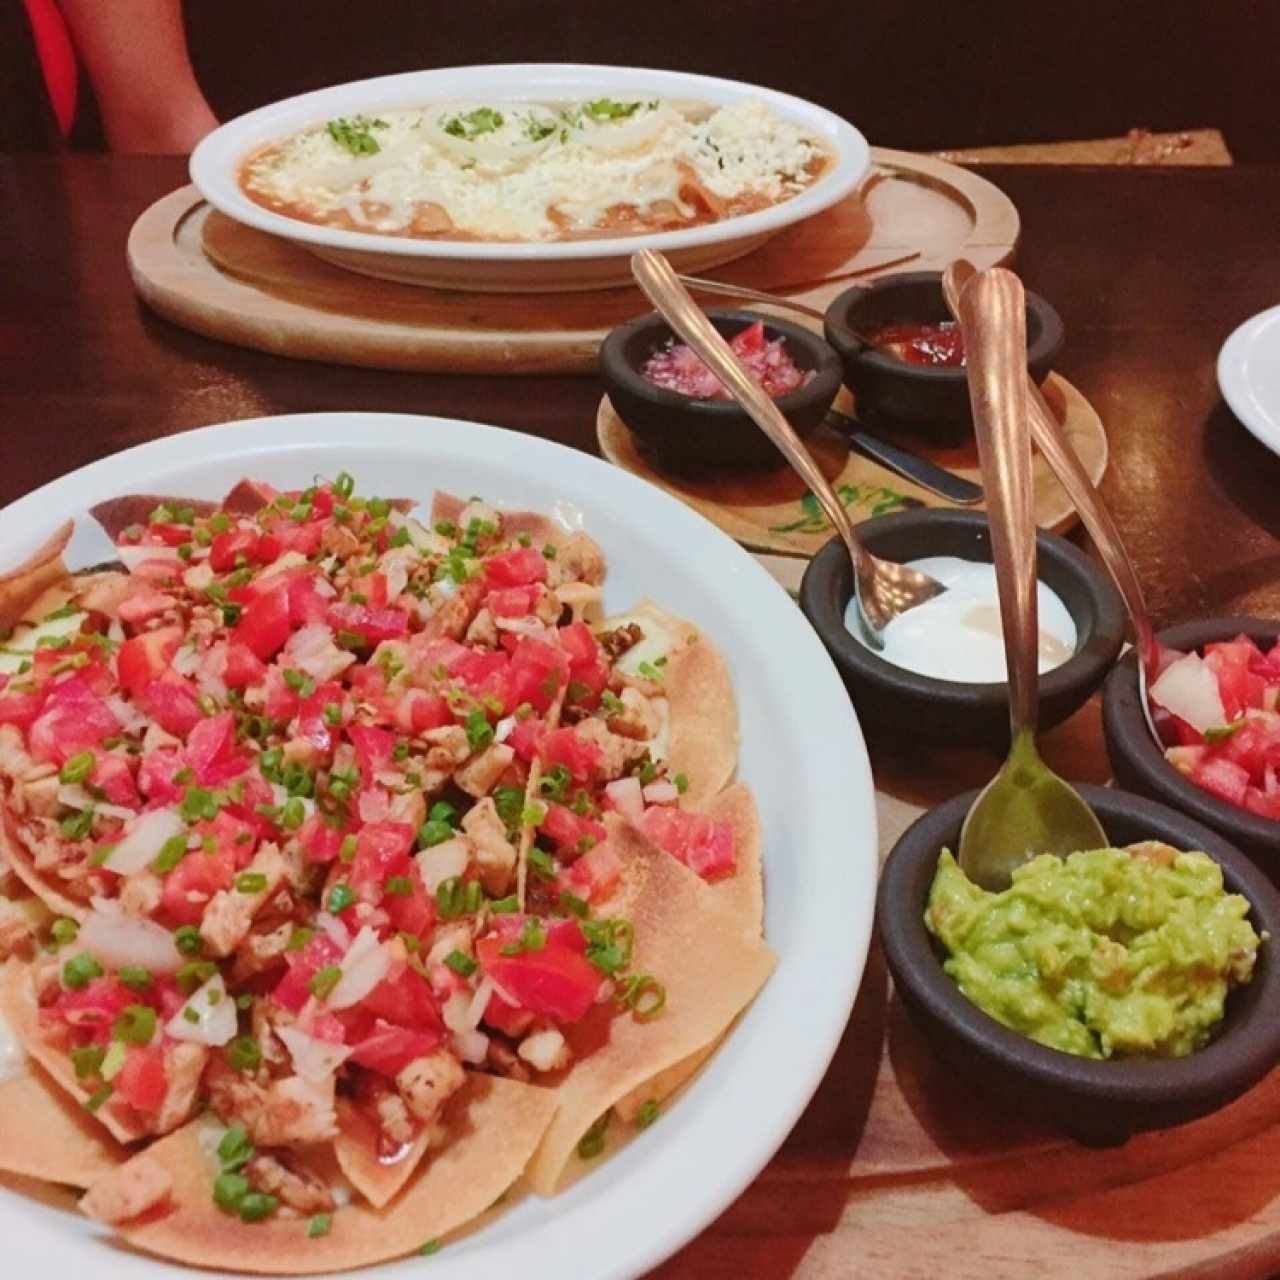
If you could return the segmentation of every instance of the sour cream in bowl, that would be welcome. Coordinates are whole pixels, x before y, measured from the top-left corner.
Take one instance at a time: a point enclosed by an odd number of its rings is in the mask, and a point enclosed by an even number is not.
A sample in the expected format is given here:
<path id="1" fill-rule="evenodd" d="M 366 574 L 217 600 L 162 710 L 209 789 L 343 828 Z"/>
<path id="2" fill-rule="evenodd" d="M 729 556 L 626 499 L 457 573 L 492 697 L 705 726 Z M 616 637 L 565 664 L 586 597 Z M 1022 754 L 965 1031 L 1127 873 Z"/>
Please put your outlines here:
<path id="1" fill-rule="evenodd" d="M 870 551 L 887 559 L 917 566 L 951 585 L 951 590 L 890 625 L 884 651 L 874 651 L 849 630 L 852 575 L 847 553 L 837 539 L 821 550 L 807 568 L 800 590 L 800 604 L 840 671 L 861 718 L 898 742 L 935 742 L 949 746 L 980 745 L 1002 751 L 1008 742 L 1008 692 L 988 524 L 984 513 L 937 509 L 894 513 L 861 523 L 858 532 Z M 1106 574 L 1071 543 L 1043 531 L 1036 538 L 1042 640 L 1039 727 L 1048 729 L 1074 713 L 1101 683 L 1118 656 L 1124 635 L 1125 616 L 1121 599 Z"/>

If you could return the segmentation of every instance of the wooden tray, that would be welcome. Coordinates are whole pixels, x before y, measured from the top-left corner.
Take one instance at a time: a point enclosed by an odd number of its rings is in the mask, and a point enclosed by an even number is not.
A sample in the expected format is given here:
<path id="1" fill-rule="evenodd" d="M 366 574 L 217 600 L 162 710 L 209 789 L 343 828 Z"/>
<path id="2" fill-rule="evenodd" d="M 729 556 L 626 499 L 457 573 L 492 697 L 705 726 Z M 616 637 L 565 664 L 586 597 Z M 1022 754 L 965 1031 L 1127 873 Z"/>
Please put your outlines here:
<path id="1" fill-rule="evenodd" d="M 605 396 L 597 413 L 597 437 L 602 454 L 615 464 L 655 484 L 685 502 L 750 549 L 809 557 L 829 540 L 832 530 L 815 501 L 789 467 L 763 473 L 709 474 L 686 478 L 663 471 L 637 448 L 636 440 Z M 851 452 L 839 434 L 823 426 L 807 441 L 857 520 L 917 505 L 948 507 L 954 505 L 896 476 L 875 463 Z M 1108 462 L 1108 441 L 1100 418 L 1082 394 L 1062 377 L 1052 373 L 1044 386 L 1045 395 L 1095 484 L 1100 482 Z M 1060 533 L 1074 524 L 1078 517 L 1072 504 L 1038 452 L 1033 463 L 1036 518 L 1041 527 Z M 903 435 L 897 441 L 971 479 L 981 481 L 976 448 L 934 450 L 918 437 Z M 835 405 L 848 411 L 853 398 L 843 389 Z"/>
<path id="2" fill-rule="evenodd" d="M 149 306 L 167 319 L 204 335 L 290 357 L 389 369 L 474 373 L 588 372 L 594 368 L 598 345 L 610 328 L 650 308 L 636 289 L 538 295 L 465 294 L 369 279 L 324 262 L 298 246 L 234 222 L 205 205 L 194 187 L 184 187 L 152 205 L 132 226 L 127 253 L 135 286 Z M 960 254 L 982 267 L 1008 261 L 1020 235 L 1017 210 L 997 187 L 965 170 L 930 157 L 873 148 L 874 168 L 859 195 L 778 235 L 757 251 L 710 273 L 718 278 L 783 293 L 821 308 L 844 287 L 848 277 L 915 253 L 909 268 L 939 268 Z"/>
<path id="3" fill-rule="evenodd" d="M 831 1066 L 809 1107 L 773 1161 L 709 1230 L 653 1275 L 653 1280 L 729 1277 L 813 1280 L 1135 1280 L 1152 1277 L 1253 1280 L 1280 1274 L 1280 1068 L 1229 1107 L 1192 1124 L 1138 1136 L 1119 1148 L 1092 1150 L 1052 1134 L 956 1078 L 933 1056 L 894 993 L 877 944 L 873 944 L 856 1007 Z M 924 809 L 990 778 L 1000 760 L 986 753 L 951 750 L 932 754 L 904 735 L 873 745 L 881 858 Z M 1040 740 L 1050 767 L 1075 781 L 1105 782 L 1107 776 L 1097 699 Z"/>

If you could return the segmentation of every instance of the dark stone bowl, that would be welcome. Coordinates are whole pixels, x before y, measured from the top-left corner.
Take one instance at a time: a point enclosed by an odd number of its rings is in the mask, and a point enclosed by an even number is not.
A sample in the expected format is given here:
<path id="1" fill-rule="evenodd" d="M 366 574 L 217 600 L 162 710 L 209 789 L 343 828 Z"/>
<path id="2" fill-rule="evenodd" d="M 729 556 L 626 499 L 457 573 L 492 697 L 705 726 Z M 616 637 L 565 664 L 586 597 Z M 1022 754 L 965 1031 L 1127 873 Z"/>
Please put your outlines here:
<path id="1" fill-rule="evenodd" d="M 860 716 L 870 722 L 949 745 L 983 745 L 1001 751 L 1008 745 L 1008 683 L 959 683 L 916 674 L 885 661 L 848 632 L 843 617 L 852 593 L 852 572 L 843 544 L 835 538 L 812 559 L 803 577 L 799 596 L 801 607 L 823 641 L 842 676 Z M 1068 718 L 1099 687 L 1122 647 L 1126 614 L 1111 580 L 1072 543 L 1042 530 L 1037 538 L 1038 575 L 1063 601 L 1077 628 L 1077 653 L 1060 667 L 1040 676 L 1040 726 L 1046 729 Z M 992 562 L 989 527 L 983 513 L 935 509 L 885 515 L 860 523 L 857 531 L 871 552 L 902 563 L 933 554 Z"/>
<path id="2" fill-rule="evenodd" d="M 1221 865 L 1227 889 L 1249 899 L 1254 929 L 1271 934 L 1260 948 L 1253 980 L 1230 994 L 1219 1033 L 1205 1047 L 1184 1058 L 1090 1060 L 1045 1047 L 1003 1026 L 967 1000 L 942 967 L 940 950 L 922 922 L 940 850 L 957 848 L 961 824 L 977 792 L 965 793 L 924 815 L 901 837 L 890 854 L 880 880 L 877 904 L 878 933 L 899 995 L 935 1051 L 961 1076 L 1001 1100 L 1002 1104 L 1047 1122 L 1090 1146 L 1123 1143 L 1134 1132 L 1180 1124 L 1219 1109 L 1255 1084 L 1280 1060 L 1280 964 L 1273 952 L 1280 943 L 1280 894 L 1242 852 L 1185 815 L 1145 799 L 1103 787 L 1078 787 L 1116 846 L 1156 838 L 1181 849 L 1205 851 Z"/>
<path id="3" fill-rule="evenodd" d="M 973 427 L 965 368 L 914 365 L 866 347 L 854 334 L 869 333 L 885 325 L 915 322 L 937 322 L 951 319 L 942 291 L 940 272 L 919 271 L 895 274 L 845 291 L 833 300 L 826 311 L 825 335 L 843 361 L 844 381 L 855 394 L 859 417 L 871 416 L 927 428 L 930 440 L 940 444 L 955 444 L 972 438 Z M 1047 376 L 1064 339 L 1063 323 L 1055 309 L 1038 294 L 1026 293 L 1028 370 L 1038 386 Z"/>
<path id="4" fill-rule="evenodd" d="M 701 466 L 772 467 L 785 465 L 782 456 L 751 418 L 732 400 L 694 398 L 653 384 L 639 372 L 653 352 L 673 340 L 673 332 L 663 318 L 654 312 L 611 331 L 600 348 L 600 370 L 614 409 L 635 435 L 641 447 L 662 462 L 677 469 Z M 800 388 L 774 401 L 797 434 L 804 438 L 820 425 L 839 391 L 842 375 L 839 355 L 819 336 L 797 324 L 743 310 L 707 310 L 706 315 L 726 340 L 761 319 L 768 339 L 782 338 L 788 353 L 800 369 L 814 372 L 814 378 Z"/>
<path id="5" fill-rule="evenodd" d="M 1113 669 L 1104 686 L 1103 721 L 1107 752 L 1117 784 L 1180 810 L 1222 835 L 1257 860 L 1273 879 L 1280 878 L 1280 821 L 1253 814 L 1197 786 L 1170 765 L 1150 735 L 1142 715 L 1135 654 L 1131 652 Z M 1189 653 L 1210 642 L 1230 640 L 1243 632 L 1265 648 L 1280 639 L 1280 623 L 1247 617 L 1207 619 L 1172 627 L 1159 633 L 1160 640 L 1167 646 Z"/>

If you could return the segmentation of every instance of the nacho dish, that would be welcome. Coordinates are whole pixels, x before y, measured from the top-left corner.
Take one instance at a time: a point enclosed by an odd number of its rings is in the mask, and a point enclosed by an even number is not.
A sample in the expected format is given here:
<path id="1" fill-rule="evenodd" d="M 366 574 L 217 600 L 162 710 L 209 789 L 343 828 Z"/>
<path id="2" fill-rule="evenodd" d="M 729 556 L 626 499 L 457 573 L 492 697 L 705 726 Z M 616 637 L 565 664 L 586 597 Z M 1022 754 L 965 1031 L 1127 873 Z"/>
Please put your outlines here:
<path id="1" fill-rule="evenodd" d="M 0 582 L 0 959 L 0 1170 L 86 1189 L 79 1206 L 138 1249 L 195 1265 L 280 1273 L 329 1272 L 439 1247 L 441 1237 L 527 1190 L 544 1196 L 655 1119 L 763 986 L 775 962 L 763 940 L 760 835 L 751 792 L 736 782 L 737 712 L 725 662 L 704 634 L 649 601 L 603 618 L 604 553 L 585 533 L 550 518 L 439 493 L 421 520 L 411 502 L 359 494 L 345 472 L 296 492 L 242 480 L 221 504 L 152 495 L 112 499 L 91 513 L 116 547 L 116 562 L 71 574 L 62 561 L 72 524 Z"/>
<path id="2" fill-rule="evenodd" d="M 753 98 L 724 106 L 659 99 L 601 99 L 570 102 L 445 103 L 332 119 L 264 147 L 245 159 L 238 178 L 242 192 L 255 203 L 284 216 L 334 228 L 410 238 L 477 241 L 554 241 L 666 231 L 719 221 L 777 205 L 811 186 L 831 165 L 831 155 L 820 139 Z"/>

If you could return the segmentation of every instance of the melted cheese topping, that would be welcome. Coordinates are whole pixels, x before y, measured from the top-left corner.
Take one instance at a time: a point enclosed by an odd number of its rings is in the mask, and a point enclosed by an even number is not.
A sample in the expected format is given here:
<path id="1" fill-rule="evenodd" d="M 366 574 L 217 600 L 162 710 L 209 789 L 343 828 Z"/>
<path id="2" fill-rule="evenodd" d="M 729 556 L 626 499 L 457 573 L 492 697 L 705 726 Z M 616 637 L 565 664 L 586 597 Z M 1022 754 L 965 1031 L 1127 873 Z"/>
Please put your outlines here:
<path id="1" fill-rule="evenodd" d="M 601 101 L 581 104 L 502 103 L 498 105 L 450 103 L 327 122 L 270 146 L 249 158 L 241 172 L 241 188 L 255 201 L 290 217 L 384 234 L 483 240 L 553 240 L 600 233 L 650 230 L 731 216 L 790 198 L 814 182 L 830 158 L 818 139 L 753 99 L 720 108 L 659 100 Z"/>

